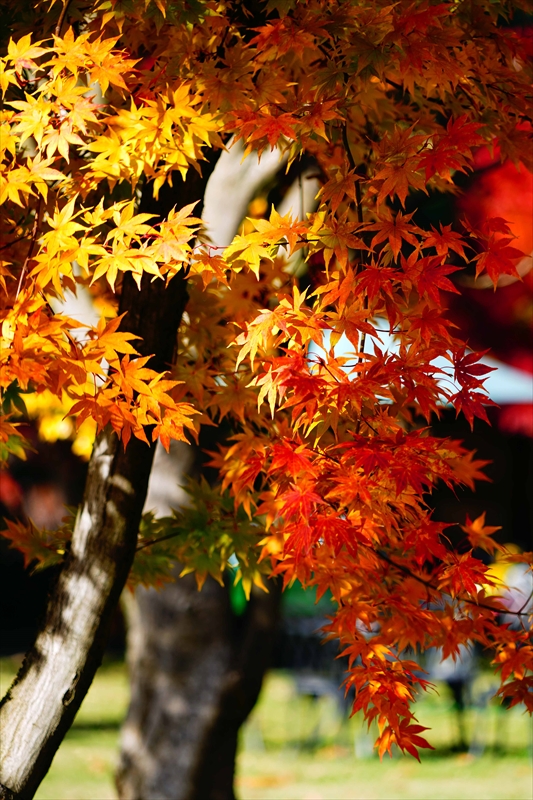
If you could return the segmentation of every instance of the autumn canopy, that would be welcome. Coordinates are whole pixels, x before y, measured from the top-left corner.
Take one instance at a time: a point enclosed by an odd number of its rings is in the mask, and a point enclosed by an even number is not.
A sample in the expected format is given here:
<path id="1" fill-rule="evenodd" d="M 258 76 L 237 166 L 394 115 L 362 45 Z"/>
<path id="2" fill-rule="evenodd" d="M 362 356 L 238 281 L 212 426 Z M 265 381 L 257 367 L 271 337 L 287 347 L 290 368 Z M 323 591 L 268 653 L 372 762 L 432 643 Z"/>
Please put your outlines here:
<path id="1" fill-rule="evenodd" d="M 354 708 L 379 721 L 381 755 L 395 744 L 414 755 L 427 744 L 410 705 L 417 690 L 426 685 L 413 654 L 438 645 L 446 656 L 473 641 L 491 649 L 502 680 L 500 694 L 533 710 L 533 653 L 524 611 L 511 626 L 498 623 L 501 602 L 479 553 L 500 550 L 483 518 L 464 521 L 462 545 L 452 546 L 444 523 L 433 521 L 427 495 L 440 480 L 450 487 L 472 486 L 484 467 L 460 442 L 434 437 L 428 425 L 449 404 L 473 423 L 486 417 L 485 367 L 447 318 L 447 296 L 461 290 L 462 275 L 514 276 L 526 254 L 513 245 L 512 222 L 498 217 L 423 229 L 417 221 L 411 197 L 422 205 L 427 192 L 457 193 L 457 180 L 471 171 L 480 146 L 498 147 L 501 158 L 531 171 L 531 38 L 512 18 L 520 2 L 401 0 L 273 0 L 262 2 L 81 2 L 8 4 L 12 32 L 0 59 L 1 114 L 0 385 L 5 396 L 0 431 L 3 455 L 19 455 L 25 445 L 16 428 L 19 399 L 36 395 L 61 404 L 79 429 L 120 440 L 121 460 L 144 442 L 192 438 L 202 425 L 226 424 L 229 434 L 212 459 L 220 472 L 220 492 L 201 485 L 192 490 L 210 512 L 203 537 L 190 527 L 189 511 L 164 521 L 145 516 L 131 580 L 163 581 L 175 556 L 202 581 L 208 573 L 219 578 L 235 556 L 245 591 L 276 573 L 331 592 L 338 609 L 328 628 L 351 660 L 347 684 L 356 688 Z M 204 235 L 200 215 L 203 187 L 220 151 L 241 145 L 247 158 L 278 148 L 288 170 L 310 163 L 320 186 L 314 210 L 282 216 L 273 206 L 263 217 L 246 219 L 234 240 L 215 247 Z M 179 284 L 184 290 L 168 355 L 160 358 L 134 321 L 136 297 Z M 59 564 L 69 552 L 72 524 L 53 534 L 12 522 L 6 533 L 30 560 Z M 95 327 L 65 315 L 62 302 L 67 292 L 88 293 L 101 316 Z M 157 204 L 175 188 L 176 200 L 163 212 Z M 127 574 L 112 579 L 115 597 Z M 198 181 L 198 194 L 179 192 Z"/>

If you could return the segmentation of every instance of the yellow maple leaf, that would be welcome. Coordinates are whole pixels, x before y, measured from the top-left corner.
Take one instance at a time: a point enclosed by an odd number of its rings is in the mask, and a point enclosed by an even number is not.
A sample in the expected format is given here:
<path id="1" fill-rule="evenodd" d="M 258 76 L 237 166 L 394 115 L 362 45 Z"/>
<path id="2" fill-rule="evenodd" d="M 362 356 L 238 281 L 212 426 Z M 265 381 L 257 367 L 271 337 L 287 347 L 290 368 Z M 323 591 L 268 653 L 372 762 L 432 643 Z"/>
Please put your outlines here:
<path id="1" fill-rule="evenodd" d="M 37 65 L 33 59 L 37 58 L 45 53 L 49 52 L 49 48 L 44 48 L 40 47 L 41 41 L 31 43 L 32 34 L 28 33 L 15 43 L 11 37 L 8 46 L 8 53 L 7 60 L 13 63 L 17 72 L 20 73 L 24 68 L 29 69 L 36 69 Z"/>

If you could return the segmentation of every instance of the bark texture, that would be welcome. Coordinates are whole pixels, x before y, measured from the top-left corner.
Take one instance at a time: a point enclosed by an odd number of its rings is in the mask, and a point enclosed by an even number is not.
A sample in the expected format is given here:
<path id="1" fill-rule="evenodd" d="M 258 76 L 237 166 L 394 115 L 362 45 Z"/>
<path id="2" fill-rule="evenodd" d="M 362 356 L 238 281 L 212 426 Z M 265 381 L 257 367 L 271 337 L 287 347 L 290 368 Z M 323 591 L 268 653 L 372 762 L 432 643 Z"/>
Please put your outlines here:
<path id="1" fill-rule="evenodd" d="M 70 550 L 50 598 L 44 621 L 34 645 L 27 655 L 16 679 L 0 706 L 0 800 L 30 800 L 41 782 L 91 683 L 101 661 L 110 619 L 125 583 L 134 556 L 140 519 L 144 503 L 155 448 L 132 439 L 125 453 L 113 431 L 106 429 L 98 436 L 90 462 L 83 503 L 77 517 Z M 142 337 L 136 348 L 143 354 L 153 356 L 148 366 L 163 371 L 172 363 L 178 328 L 187 298 L 185 278 L 179 273 L 166 287 L 163 281 L 143 280 L 140 292 L 129 275 L 125 278 L 121 297 L 120 312 L 128 311 L 122 327 Z M 179 207 L 203 198 L 206 184 L 219 153 L 212 153 L 210 161 L 204 163 L 202 177 L 190 169 L 187 180 L 174 188 L 165 187 L 157 204 L 148 194 L 141 204 L 144 209 L 164 216 L 175 203 Z"/>
<path id="2" fill-rule="evenodd" d="M 280 587 L 272 581 L 269 594 L 255 589 L 244 615 L 237 618 L 232 611 L 227 590 L 210 578 L 199 593 L 193 576 L 189 575 L 168 586 L 161 592 L 141 589 L 127 600 L 129 622 L 128 655 L 132 692 L 130 707 L 122 732 L 121 757 L 117 778 L 117 786 L 121 800 L 232 800 L 238 732 L 257 700 L 264 674 L 269 664 L 279 608 Z"/>
<path id="3" fill-rule="evenodd" d="M 15 797 L 31 798 L 45 774 L 89 687 L 100 662 L 111 613 L 118 600 L 133 558 L 139 521 L 151 463 L 152 449 L 135 441 L 125 455 L 114 434 L 107 428 L 97 439 L 89 468 L 85 497 L 76 522 L 71 548 L 50 599 L 44 624 L 0 710 L 0 774 L 2 783 L 12 791 Z"/>

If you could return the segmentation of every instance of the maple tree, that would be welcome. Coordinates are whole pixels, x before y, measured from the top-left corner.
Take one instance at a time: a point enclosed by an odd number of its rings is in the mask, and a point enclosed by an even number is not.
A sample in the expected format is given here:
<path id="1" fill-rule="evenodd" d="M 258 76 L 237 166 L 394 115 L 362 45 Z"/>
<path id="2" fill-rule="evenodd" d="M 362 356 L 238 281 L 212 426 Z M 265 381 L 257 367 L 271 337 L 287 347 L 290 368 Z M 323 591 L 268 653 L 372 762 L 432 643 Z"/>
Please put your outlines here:
<path id="1" fill-rule="evenodd" d="M 531 170 L 531 52 L 527 31 L 508 26 L 525 2 L 399 0 L 221 2 L 64 2 L 7 7 L 12 19 L 0 66 L 2 94 L 1 258 L 2 334 L 0 383 L 5 394 L 0 433 L 4 457 L 25 447 L 16 426 L 16 404 L 28 391 L 58 399 L 77 426 L 91 424 L 97 429 L 84 502 L 73 524 L 53 533 L 12 522 L 5 533 L 30 561 L 64 564 L 42 630 L 2 708 L 2 797 L 32 797 L 95 674 L 108 617 L 126 581 L 162 582 L 176 557 L 202 582 L 208 574 L 220 579 L 233 558 L 246 591 L 273 573 L 331 593 L 338 608 L 327 629 L 350 660 L 346 686 L 355 688 L 354 709 L 379 722 L 379 755 L 395 745 L 415 756 L 428 745 L 412 707 L 416 690 L 428 688 L 412 653 L 435 646 L 452 655 L 473 641 L 492 649 L 502 678 L 500 695 L 533 710 L 533 654 L 524 606 L 514 626 L 498 624 L 502 603 L 475 548 L 494 551 L 493 529 L 481 519 L 465 522 L 465 548 L 456 550 L 428 508 L 427 495 L 439 481 L 456 488 L 483 479 L 482 464 L 457 441 L 432 436 L 428 423 L 448 403 L 473 423 L 491 402 L 482 386 L 489 371 L 447 319 L 446 293 L 459 291 L 461 269 L 487 275 L 495 285 L 527 255 L 514 245 L 509 220 L 494 218 L 425 230 L 404 207 L 411 191 L 457 192 L 454 176 L 472 170 L 477 148 L 498 146 L 500 157 Z M 201 222 L 202 193 L 221 150 L 242 139 L 245 156 L 280 147 L 290 165 L 311 157 L 321 184 L 317 209 L 303 218 L 271 209 L 263 219 L 248 219 L 234 240 L 216 248 L 206 239 Z M 220 474 L 219 491 L 200 484 L 192 489 L 197 506 L 162 520 L 141 516 L 155 442 L 182 440 L 224 419 L 232 429 L 231 440 L 211 457 Z M 90 292 L 102 316 L 94 327 L 62 314 L 61 301 L 66 291 Z M 508 558 L 530 564 L 532 554 Z"/>

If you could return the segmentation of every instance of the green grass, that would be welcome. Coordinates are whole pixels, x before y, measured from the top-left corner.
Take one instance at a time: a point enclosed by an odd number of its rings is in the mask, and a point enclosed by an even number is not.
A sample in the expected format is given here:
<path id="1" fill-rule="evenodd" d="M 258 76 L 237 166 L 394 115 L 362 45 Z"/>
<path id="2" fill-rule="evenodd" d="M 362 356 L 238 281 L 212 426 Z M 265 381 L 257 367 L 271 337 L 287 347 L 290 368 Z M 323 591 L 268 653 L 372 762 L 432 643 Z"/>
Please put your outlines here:
<path id="1" fill-rule="evenodd" d="M 37 800 L 116 800 L 113 778 L 116 763 L 119 728 L 127 708 L 129 692 L 125 666 L 120 663 L 110 663 L 101 668 L 77 716 L 74 724 L 57 753 L 51 768 L 36 795 Z M 15 660 L 5 659 L 0 661 L 0 688 L 3 695 L 15 674 L 18 665 Z"/>
<path id="2" fill-rule="evenodd" d="M 531 761 L 531 723 L 519 708 L 505 713 L 495 706 L 468 715 L 467 727 L 477 729 L 479 741 L 485 748 L 482 755 L 452 754 L 449 749 L 455 738 L 455 722 L 450 700 L 444 695 L 426 695 L 418 705 L 420 722 L 433 728 L 428 736 L 437 749 L 422 754 L 422 764 L 396 753 L 392 759 L 385 757 L 382 763 L 372 755 L 372 732 L 368 734 L 358 719 L 341 720 L 334 698 L 326 697 L 316 701 L 297 696 L 290 675 L 276 672 L 269 676 L 259 702 L 243 731 L 238 766 L 237 793 L 243 800 L 416 800 L 533 800 L 533 767 Z M 124 665 L 115 663 L 102 667 L 70 731 L 57 754 L 51 769 L 36 795 L 37 800 L 112 800 L 115 796 L 113 781 L 120 722 L 127 706 L 128 688 Z M 14 661 L 5 660 L 0 663 L 0 688 L 5 691 L 16 669 Z M 477 682 L 476 691 L 482 691 L 490 678 L 484 676 Z M 497 738 L 506 747 L 496 755 L 494 748 Z"/>
<path id="3" fill-rule="evenodd" d="M 443 686 L 443 695 L 427 695 L 418 704 L 420 722 L 432 728 L 429 737 L 437 749 L 422 754 L 422 763 L 395 753 L 393 758 L 385 757 L 382 763 L 374 756 L 372 747 L 375 731 L 368 732 L 358 718 L 341 722 L 333 698 L 324 698 L 316 702 L 296 696 L 292 682 L 284 675 L 274 673 L 269 677 L 265 690 L 244 731 L 239 763 L 237 785 L 242 800 L 402 800 L 531 800 L 533 796 L 533 770 L 530 747 L 531 721 L 517 708 L 505 713 L 494 705 L 479 713 L 469 713 L 467 723 L 468 732 L 477 727 L 479 743 L 485 746 L 483 755 L 452 754 L 451 749 L 456 737 L 456 721 Z M 497 757 L 493 751 L 499 736 L 506 749 Z M 483 677 L 476 689 L 481 692 L 488 679 Z M 313 738 L 319 745 L 312 747 Z"/>

